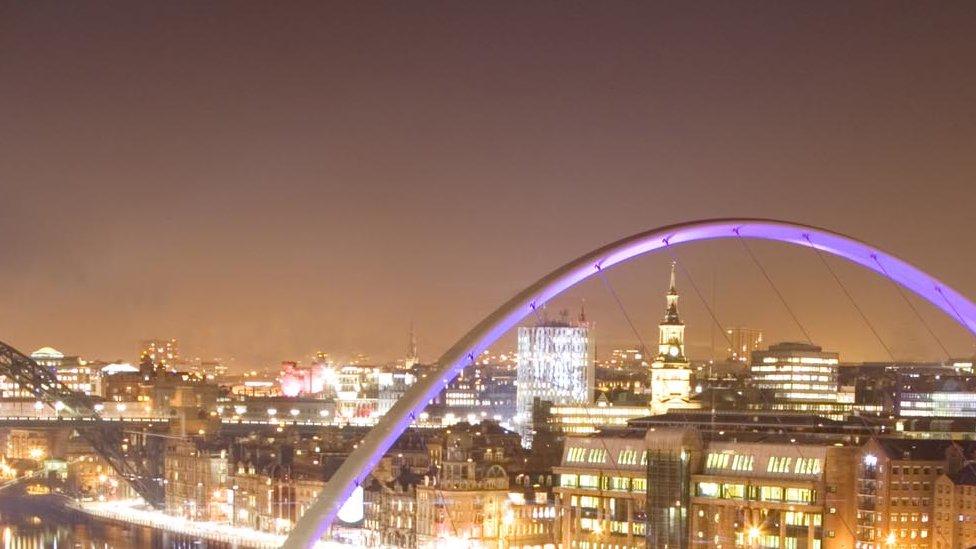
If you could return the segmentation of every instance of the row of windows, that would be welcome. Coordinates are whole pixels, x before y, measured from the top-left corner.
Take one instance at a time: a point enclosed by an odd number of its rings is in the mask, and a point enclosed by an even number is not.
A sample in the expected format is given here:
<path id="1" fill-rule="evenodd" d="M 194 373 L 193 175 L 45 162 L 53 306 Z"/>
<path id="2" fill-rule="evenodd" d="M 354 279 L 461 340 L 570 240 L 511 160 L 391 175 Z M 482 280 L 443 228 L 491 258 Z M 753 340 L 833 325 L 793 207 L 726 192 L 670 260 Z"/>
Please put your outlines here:
<path id="1" fill-rule="evenodd" d="M 563 487 L 621 491 L 646 492 L 647 486 L 647 478 L 641 478 L 615 477 L 583 474 L 560 474 L 559 485 Z"/>
<path id="2" fill-rule="evenodd" d="M 770 473 L 808 475 L 819 475 L 822 470 L 822 460 L 818 458 L 798 458 L 773 456 L 768 459 L 766 472 Z M 755 456 L 728 452 L 712 452 L 707 455 L 706 462 L 706 469 L 728 469 L 741 472 L 753 471 Z"/>
<path id="3" fill-rule="evenodd" d="M 566 461 L 569 463 L 605 463 L 608 453 L 606 449 L 602 448 L 585 448 L 573 447 L 568 450 Z"/>
<path id="4" fill-rule="evenodd" d="M 805 488 L 770 486 L 759 486 L 730 483 L 700 482 L 697 485 L 697 496 L 710 497 L 725 499 L 741 499 L 797 503 L 812 503 L 816 501 L 816 490 Z"/>
<path id="5" fill-rule="evenodd" d="M 922 474 L 925 475 L 931 475 L 933 471 L 933 468 L 926 466 L 892 466 L 891 469 L 892 475 L 898 475 L 902 474 L 907 475 L 911 474 L 916 475 Z M 937 467 L 934 469 L 936 475 L 940 475 L 944 472 L 942 467 Z"/>

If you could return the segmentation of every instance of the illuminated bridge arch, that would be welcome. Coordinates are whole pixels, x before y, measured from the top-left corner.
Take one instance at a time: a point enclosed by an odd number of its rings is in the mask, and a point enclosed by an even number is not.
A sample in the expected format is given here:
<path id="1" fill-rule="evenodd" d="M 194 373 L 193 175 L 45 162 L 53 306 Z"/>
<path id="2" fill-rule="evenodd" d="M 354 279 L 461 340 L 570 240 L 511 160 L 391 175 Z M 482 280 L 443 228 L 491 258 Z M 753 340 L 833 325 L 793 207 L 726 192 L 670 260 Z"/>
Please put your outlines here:
<path id="1" fill-rule="evenodd" d="M 869 245 L 846 236 L 822 229 L 782 221 L 758 219 L 714 219 L 678 224 L 636 234 L 600 248 L 562 266 L 522 291 L 480 322 L 438 359 L 435 373 L 418 380 L 367 435 L 355 451 L 349 456 L 327 484 L 321 496 L 312 504 L 293 529 L 283 547 L 294 549 L 309 547 L 327 531 L 342 504 L 365 478 L 425 405 L 483 351 L 545 303 L 567 289 L 599 272 L 632 258 L 667 247 L 695 241 L 725 238 L 749 238 L 771 240 L 813 248 L 848 260 L 887 277 L 933 304 L 976 335 L 976 305 L 961 294 L 908 263 Z"/>

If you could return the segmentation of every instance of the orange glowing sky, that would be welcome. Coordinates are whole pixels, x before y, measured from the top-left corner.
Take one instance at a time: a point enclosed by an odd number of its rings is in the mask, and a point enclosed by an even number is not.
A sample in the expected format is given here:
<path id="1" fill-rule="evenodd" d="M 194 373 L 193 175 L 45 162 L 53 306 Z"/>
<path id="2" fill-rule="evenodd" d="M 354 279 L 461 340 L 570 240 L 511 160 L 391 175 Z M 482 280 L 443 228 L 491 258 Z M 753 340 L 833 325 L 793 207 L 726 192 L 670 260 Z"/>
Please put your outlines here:
<path id="1" fill-rule="evenodd" d="M 379 361 L 403 354 L 411 319 L 418 329 L 423 358 L 429 360 L 510 295 L 565 261 L 616 238 L 655 226 L 704 217 L 761 216 L 815 224 L 857 236 L 919 265 L 969 296 L 976 296 L 976 70 L 976 5 L 968 1 L 933 4 L 847 3 L 482 3 L 178 2 L 5 3 L 0 9 L 0 339 L 28 351 L 45 344 L 91 358 L 134 360 L 138 339 L 177 336 L 189 353 L 236 358 L 239 364 L 258 365 L 302 357 L 317 349 L 369 353 Z M 774 245 L 756 245 L 816 340 L 852 359 L 887 357 L 810 253 Z M 715 301 L 722 323 L 763 327 L 771 339 L 797 338 L 796 329 L 739 247 L 726 243 L 679 250 L 680 257 Z M 850 268 L 838 267 L 901 358 L 937 357 L 942 353 L 889 285 Z M 648 340 L 662 311 L 668 259 L 657 256 L 613 272 L 612 278 Z M 575 290 L 556 306 L 576 307 L 585 298 L 603 349 L 635 340 L 604 289 L 598 283 Z M 693 351 L 707 357 L 712 336 L 706 311 L 684 280 L 682 305 Z M 973 339 L 925 306 L 921 309 L 954 354 L 973 353 Z"/>

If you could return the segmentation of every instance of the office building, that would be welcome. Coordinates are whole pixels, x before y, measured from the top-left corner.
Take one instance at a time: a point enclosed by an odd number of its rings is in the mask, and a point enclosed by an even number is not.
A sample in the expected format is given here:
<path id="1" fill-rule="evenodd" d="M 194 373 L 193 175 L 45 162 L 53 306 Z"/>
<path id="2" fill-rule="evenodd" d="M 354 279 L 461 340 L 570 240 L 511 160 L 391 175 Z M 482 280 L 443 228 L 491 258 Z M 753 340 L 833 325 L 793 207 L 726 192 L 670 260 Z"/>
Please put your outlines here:
<path id="1" fill-rule="evenodd" d="M 553 470 L 559 475 L 559 486 L 556 490 L 559 504 L 561 546 L 565 549 L 596 549 L 607 546 L 622 549 L 652 547 L 683 548 L 687 537 L 688 488 L 691 474 L 700 458 L 701 441 L 693 431 L 681 429 L 661 429 L 653 431 L 631 430 L 608 432 L 586 437 L 567 437 L 561 464 Z"/>
<path id="2" fill-rule="evenodd" d="M 837 402 L 839 393 L 838 374 L 839 355 L 835 352 L 824 352 L 821 347 L 804 343 L 785 342 L 772 345 L 765 351 L 756 351 L 752 353 L 751 374 L 755 388 L 769 391 L 776 401 L 822 402 Z"/>
<path id="3" fill-rule="evenodd" d="M 693 476 L 693 493 L 690 514 L 690 546 L 695 547 L 725 548 L 742 547 L 768 547 L 806 549 L 855 549 L 854 533 L 851 527 L 854 515 L 853 489 L 853 463 L 855 448 L 830 444 L 764 443 L 742 443 L 722 441 L 708 443 L 701 472 Z"/>
<path id="4" fill-rule="evenodd" d="M 515 427 L 523 439 L 523 446 L 530 447 L 533 438 L 532 415 L 533 406 L 536 401 L 547 401 L 554 405 L 577 404 L 592 402 L 595 376 L 594 371 L 592 336 L 589 325 L 582 316 L 577 323 L 561 322 L 543 322 L 536 326 L 518 328 L 518 362 Z"/>

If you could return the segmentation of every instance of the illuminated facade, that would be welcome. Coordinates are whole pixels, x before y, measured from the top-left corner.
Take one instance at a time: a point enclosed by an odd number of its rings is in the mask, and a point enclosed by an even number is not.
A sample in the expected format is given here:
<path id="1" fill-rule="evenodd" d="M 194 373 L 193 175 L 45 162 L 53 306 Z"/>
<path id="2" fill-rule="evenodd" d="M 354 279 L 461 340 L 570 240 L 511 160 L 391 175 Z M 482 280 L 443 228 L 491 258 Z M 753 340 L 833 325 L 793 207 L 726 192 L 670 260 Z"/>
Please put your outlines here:
<path id="1" fill-rule="evenodd" d="M 496 463 L 477 463 L 468 459 L 468 455 L 447 449 L 440 473 L 425 478 L 424 482 L 416 486 L 417 506 L 417 546 L 421 548 L 456 547 L 458 542 L 463 539 L 482 544 L 496 543 L 500 540 L 508 495 L 509 477 L 503 466 Z"/>
<path id="2" fill-rule="evenodd" d="M 933 524 L 935 548 L 944 549 L 976 546 L 976 464 L 970 462 L 953 474 L 944 474 L 939 476 L 935 483 Z"/>
<path id="3" fill-rule="evenodd" d="M 821 347 L 809 344 L 788 342 L 772 345 L 767 351 L 757 351 L 752 354 L 751 375 L 755 388 L 772 391 L 774 400 L 783 401 L 797 401 L 814 402 L 837 401 L 839 392 L 838 381 L 839 354 L 834 352 L 824 352 Z"/>
<path id="4" fill-rule="evenodd" d="M 645 547 L 647 483 L 646 475 L 647 457 L 643 437 L 567 437 L 561 465 L 553 470 L 561 478 L 557 490 L 559 505 L 561 545 L 564 549 L 595 549 L 609 545 L 625 549 Z"/>
<path id="5" fill-rule="evenodd" d="M 657 414 L 665 413 L 670 409 L 694 407 L 688 402 L 691 392 L 691 369 L 689 361 L 685 356 L 685 327 L 678 314 L 677 304 L 679 297 L 676 286 L 676 264 L 672 263 L 669 290 L 667 294 L 667 305 L 664 319 L 659 325 L 659 336 L 658 353 L 651 365 L 650 376 L 650 402 L 653 412 Z"/>
<path id="6" fill-rule="evenodd" d="M 375 478 L 366 488 L 364 496 L 364 528 L 367 532 L 365 543 L 370 547 L 394 547 L 408 549 L 416 549 L 416 496 L 415 489 L 418 478 L 408 472 L 388 483 L 382 482 Z"/>
<path id="7" fill-rule="evenodd" d="M 101 396 L 100 371 L 81 358 L 74 356 L 66 356 L 56 349 L 49 347 L 43 347 L 31 353 L 30 357 L 40 366 L 48 369 L 54 373 L 58 380 L 72 390 L 81 392 L 87 395 L 96 396 Z M 0 375 L 0 398 L 7 399 L 34 399 L 33 393 L 20 387 L 17 383 L 5 376 Z"/>
<path id="8" fill-rule="evenodd" d="M 533 436 L 533 404 L 536 400 L 549 402 L 555 405 L 578 404 L 592 402 L 595 377 L 591 333 L 587 323 L 581 322 L 576 325 L 565 323 L 549 323 L 533 327 L 521 327 L 518 331 L 518 364 L 515 426 L 522 438 L 524 446 L 530 447 Z"/>
<path id="9" fill-rule="evenodd" d="M 50 347 L 44 347 L 33 352 L 30 357 L 39 365 L 53 370 L 58 380 L 72 390 L 80 392 L 90 396 L 97 396 L 101 394 L 100 371 L 92 366 L 86 361 L 75 356 L 66 356 L 59 351 Z"/>
<path id="10" fill-rule="evenodd" d="M 953 504 L 950 493 L 936 491 L 937 481 L 946 474 L 954 478 L 976 449 L 976 442 L 961 441 L 873 438 L 859 450 L 856 468 L 856 498 L 857 504 L 856 531 L 860 549 L 945 549 L 970 546 L 949 544 L 953 529 L 946 523 L 961 520 L 964 527 L 973 528 L 967 521 L 976 519 L 975 511 L 967 510 L 952 515 L 948 514 Z M 936 517 L 936 507 L 938 499 L 943 499 L 941 526 L 943 531 L 933 530 Z"/>
<path id="11" fill-rule="evenodd" d="M 830 445 L 712 442 L 707 447 L 701 473 L 693 476 L 690 535 L 690 546 L 722 548 L 745 547 L 763 547 L 821 549 L 855 549 L 854 532 L 848 525 L 853 522 L 854 511 L 852 491 L 854 448 Z"/>
<path id="12" fill-rule="evenodd" d="M 630 420 L 645 417 L 651 414 L 650 406 L 637 406 L 611 405 L 604 402 L 589 405 L 585 404 L 550 407 L 547 420 L 550 428 L 557 432 L 574 435 L 581 435 L 590 434 L 604 428 L 625 428 Z"/>
<path id="13" fill-rule="evenodd" d="M 900 392 L 898 402 L 898 416 L 903 417 L 929 417 L 952 418 L 976 418 L 976 393 L 965 391 L 951 391 L 934 390 L 930 391 L 922 391 Z"/>
<path id="14" fill-rule="evenodd" d="M 585 437 L 567 437 L 561 464 L 553 470 L 559 475 L 558 493 L 561 545 L 562 549 L 580 549 L 666 547 L 680 549 L 686 545 L 687 531 L 688 488 L 692 472 L 700 459 L 701 440 L 693 431 L 682 429 L 659 429 L 651 431 L 622 431 Z"/>

